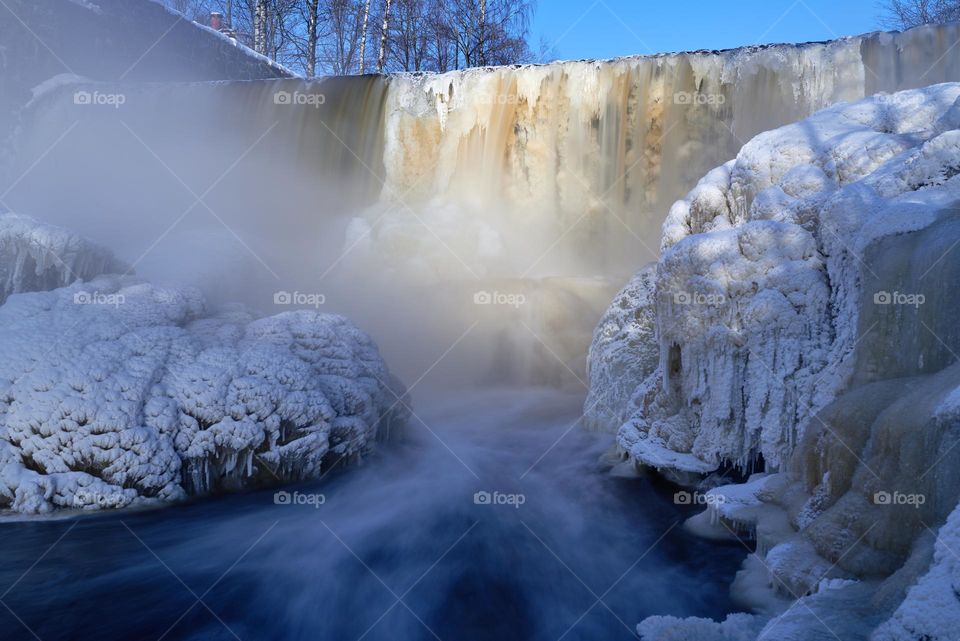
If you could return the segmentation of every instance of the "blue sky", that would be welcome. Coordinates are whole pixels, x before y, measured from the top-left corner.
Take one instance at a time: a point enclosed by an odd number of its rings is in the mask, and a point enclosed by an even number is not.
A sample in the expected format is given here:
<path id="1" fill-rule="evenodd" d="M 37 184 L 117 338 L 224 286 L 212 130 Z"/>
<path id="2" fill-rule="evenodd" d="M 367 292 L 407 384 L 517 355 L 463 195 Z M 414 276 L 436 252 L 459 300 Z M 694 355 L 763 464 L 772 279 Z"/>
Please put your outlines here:
<path id="1" fill-rule="evenodd" d="M 752 44 L 825 40 L 877 30 L 880 26 L 881 0 L 539 0 L 537 14 L 533 25 L 535 46 L 542 39 L 554 46 L 556 56 L 562 59 L 598 58 L 697 49 L 720 49 Z"/>

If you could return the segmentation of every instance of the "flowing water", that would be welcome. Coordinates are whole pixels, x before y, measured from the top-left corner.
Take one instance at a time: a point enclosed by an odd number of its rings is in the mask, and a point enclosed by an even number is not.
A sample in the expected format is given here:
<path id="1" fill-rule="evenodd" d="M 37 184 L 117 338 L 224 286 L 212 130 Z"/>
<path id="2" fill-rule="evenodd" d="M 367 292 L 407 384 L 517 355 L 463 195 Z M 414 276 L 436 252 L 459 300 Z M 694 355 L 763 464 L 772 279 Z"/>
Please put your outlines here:
<path id="1" fill-rule="evenodd" d="M 686 514 L 672 502 L 672 495 L 642 479 L 612 478 L 596 463 L 611 439 L 575 429 L 582 397 L 542 387 L 442 395 L 420 399 L 421 410 L 403 438 L 384 446 L 366 466 L 286 491 L 325 496 L 325 502 L 276 504 L 273 491 L 206 500 L 162 510 L 61 520 L 1 524 L 0 583 L 8 610 L 0 609 L 0 628 L 6 641 L 34 639 L 27 626 L 43 641 L 86 639 L 294 641 L 376 639 L 629 639 L 638 620 L 656 613 L 721 617 L 732 609 L 726 585 L 747 552 L 738 545 L 722 547 L 692 538 L 677 525 Z M 497 493 L 499 504 L 477 502 L 477 492 Z"/>

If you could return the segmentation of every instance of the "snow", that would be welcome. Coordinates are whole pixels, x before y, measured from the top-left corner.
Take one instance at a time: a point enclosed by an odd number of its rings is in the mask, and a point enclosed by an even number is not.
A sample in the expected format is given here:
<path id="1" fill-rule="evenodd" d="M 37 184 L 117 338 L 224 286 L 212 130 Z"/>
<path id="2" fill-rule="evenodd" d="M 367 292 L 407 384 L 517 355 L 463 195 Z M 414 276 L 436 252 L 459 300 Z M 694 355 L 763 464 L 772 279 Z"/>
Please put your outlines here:
<path id="1" fill-rule="evenodd" d="M 279 71 L 284 75 L 292 78 L 301 77 L 300 74 L 295 73 L 274 60 L 257 52 L 236 40 L 208 26 L 196 22 L 187 17 L 183 14 L 168 6 L 164 0 L 148 0 L 151 2 L 163 8 L 166 12 L 183 21 L 216 37 L 224 43 L 236 48 L 244 54 L 265 64 L 270 67 Z M 79 2 L 84 3 L 84 0 L 74 0 Z"/>
<path id="2" fill-rule="evenodd" d="M 642 391 L 650 400 L 623 423 L 619 438 L 622 447 L 644 463 L 661 467 L 665 461 L 683 471 L 709 471 L 726 462 L 745 468 L 761 455 L 771 470 L 782 468 L 802 434 L 803 425 L 842 389 L 852 370 L 859 302 L 860 253 L 877 238 L 930 225 L 935 217 L 929 214 L 960 195 L 954 175 L 960 148 L 960 132 L 954 130 L 960 86 L 948 84 L 882 96 L 827 109 L 802 122 L 757 136 L 740 150 L 737 159 L 709 173 L 687 197 L 674 205 L 664 225 L 663 253 L 657 267 L 655 302 L 660 364 L 653 376 L 660 389 L 648 381 Z M 637 398 L 621 393 L 619 406 L 637 409 Z M 608 314 L 624 314 L 618 301 Z"/>
<path id="3" fill-rule="evenodd" d="M 99 509 L 176 500 L 186 496 L 317 477 L 338 459 L 354 460 L 366 454 L 377 438 L 405 419 L 404 389 L 390 374 L 371 339 L 343 317 L 300 310 L 262 319 L 235 308 L 210 314 L 199 291 L 159 288 L 132 277 L 95 274 L 117 266 L 109 255 L 66 232 L 19 216 L 0 217 L 0 265 L 8 292 L 57 288 L 11 295 L 0 308 L 0 507 L 23 513 L 43 513 L 59 508 Z"/>
<path id="4" fill-rule="evenodd" d="M 757 553 L 736 590 L 757 605 L 766 626 L 760 637 L 784 639 L 833 638 L 864 639 L 893 609 L 916 573 L 922 523 L 940 524 L 960 501 L 958 458 L 951 455 L 960 395 L 960 369 L 949 366 L 955 305 L 945 287 L 919 283 L 932 269 L 932 279 L 952 279 L 954 260 L 939 260 L 955 239 L 951 225 L 960 190 L 960 84 L 944 84 L 835 105 L 796 124 L 758 135 L 731 161 L 708 173 L 686 197 L 673 205 L 663 227 L 662 250 L 651 295 L 659 360 L 656 370 L 632 390 L 595 390 L 613 410 L 631 413 L 618 432 L 619 446 L 637 462 L 677 475 L 703 474 L 728 464 L 747 470 L 762 459 L 766 474 L 753 476 L 746 484 L 709 489 L 706 513 L 688 521 L 688 528 L 718 539 L 720 525 L 757 540 Z M 891 620 L 877 631 L 877 639 L 947 638 L 956 627 L 954 557 L 948 558 L 958 517 L 955 511 L 943 528 L 933 565 Z M 726 639 L 724 623 L 656 618 L 641 623 L 640 633 Z M 926 294 L 926 307 L 906 310 L 874 301 L 876 287 L 886 284 Z M 919 505 L 888 507 L 872 498 L 880 491 L 924 498 Z M 607 315 L 649 314 L 649 303 L 638 297 L 631 311 L 618 299 Z M 633 350 L 639 369 L 647 352 L 613 344 L 608 361 L 626 361 Z M 883 604 L 873 596 L 878 577 L 883 578 Z M 935 328 L 944 341 L 926 335 L 919 322 Z M 782 604 L 773 592 L 793 600 Z"/>
<path id="5" fill-rule="evenodd" d="M 636 628 L 642 641 L 751 641 L 755 639 L 763 626 L 763 619 L 744 613 L 735 613 L 730 615 L 722 622 L 716 622 L 709 619 L 692 617 L 682 619 L 670 616 L 655 616 L 647 619 Z"/>
<path id="6" fill-rule="evenodd" d="M 91 79 L 71 73 L 62 73 L 54 76 L 48 79 L 31 89 L 31 98 L 29 102 L 24 105 L 23 109 L 28 110 L 45 97 L 59 90 L 64 87 L 85 83 L 90 83 Z"/>

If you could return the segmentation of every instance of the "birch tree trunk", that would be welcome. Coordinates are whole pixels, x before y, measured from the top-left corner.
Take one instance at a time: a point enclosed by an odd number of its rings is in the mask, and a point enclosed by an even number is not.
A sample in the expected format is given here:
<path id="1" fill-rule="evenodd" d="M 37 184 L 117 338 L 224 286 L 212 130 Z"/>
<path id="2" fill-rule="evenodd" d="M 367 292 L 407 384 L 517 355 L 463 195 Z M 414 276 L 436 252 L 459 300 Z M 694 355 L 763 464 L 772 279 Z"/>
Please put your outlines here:
<path id="1" fill-rule="evenodd" d="M 254 22 L 254 50 L 263 55 L 267 55 L 267 19 L 268 9 L 267 4 L 268 0 L 257 0 L 255 9 Z"/>
<path id="2" fill-rule="evenodd" d="M 487 64 L 486 48 L 486 36 L 485 38 L 486 28 L 487 0 L 480 0 L 480 14 L 478 28 L 478 59 L 479 65 L 484 66 Z"/>
<path id="3" fill-rule="evenodd" d="M 308 77 L 316 77 L 318 37 L 319 9 L 319 0 L 307 0 L 307 40 L 306 63 L 306 70 Z"/>
<path id="4" fill-rule="evenodd" d="M 359 66 L 360 74 L 365 74 L 366 50 L 366 43 L 367 37 L 370 6 L 371 0 L 366 0 L 364 10 L 364 14 L 362 24 L 362 30 L 360 36 L 360 59 Z"/>
<path id="5" fill-rule="evenodd" d="M 377 67 L 377 72 L 382 74 L 385 64 L 386 49 L 389 25 L 389 16 L 391 4 L 391 0 L 385 0 L 384 13 L 384 17 L 382 27 Z"/>

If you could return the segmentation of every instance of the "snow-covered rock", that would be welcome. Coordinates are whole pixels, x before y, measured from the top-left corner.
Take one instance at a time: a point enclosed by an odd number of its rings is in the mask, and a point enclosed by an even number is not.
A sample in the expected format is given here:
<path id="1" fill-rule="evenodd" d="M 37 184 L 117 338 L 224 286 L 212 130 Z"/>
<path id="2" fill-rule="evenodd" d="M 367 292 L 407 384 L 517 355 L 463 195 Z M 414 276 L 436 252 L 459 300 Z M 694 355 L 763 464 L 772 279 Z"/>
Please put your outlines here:
<path id="1" fill-rule="evenodd" d="M 799 123 L 757 136 L 742 149 L 737 159 L 709 173 L 687 197 L 673 206 L 663 228 L 662 256 L 657 266 L 655 301 L 659 367 L 633 394 L 622 394 L 619 403 L 634 412 L 620 430 L 619 443 L 641 463 L 701 473 L 729 463 L 745 468 L 761 459 L 769 469 L 781 469 L 814 413 L 844 389 L 854 372 L 865 267 L 861 256 L 880 238 L 927 227 L 946 211 L 960 193 L 955 179 L 960 156 L 959 85 L 945 84 L 831 107 Z"/>
<path id="2" fill-rule="evenodd" d="M 366 453 L 376 438 L 406 416 L 402 386 L 390 375 L 372 340 L 343 317 L 301 310 L 259 320 L 239 309 L 208 316 L 199 292 L 162 289 L 128 277 L 105 276 L 52 291 L 12 295 L 0 309 L 0 506 L 29 514 L 61 508 L 121 507 L 144 501 L 171 501 L 185 496 L 315 477 L 341 458 L 357 458 Z"/>
<path id="3" fill-rule="evenodd" d="M 636 628 L 642 641 L 751 641 L 756 638 L 764 623 L 763 619 L 744 613 L 730 614 L 723 622 L 716 622 L 709 619 L 692 617 L 686 619 L 669 616 L 655 616 L 647 619 Z"/>
<path id="4" fill-rule="evenodd" d="M 960 366 L 954 365 L 960 342 L 955 320 L 960 308 L 948 285 L 960 277 L 960 259 L 951 252 L 960 241 L 956 210 L 960 194 L 960 84 L 945 84 L 837 105 L 796 124 L 756 136 L 732 161 L 710 172 L 686 198 L 674 204 L 665 223 L 654 292 L 659 367 L 641 384 L 618 399 L 631 414 L 619 430 L 618 443 L 636 461 L 687 478 L 729 466 L 766 471 L 746 483 L 709 490 L 706 513 L 689 521 L 688 528 L 715 536 L 717 527 L 757 539 L 757 550 L 740 590 L 765 585 L 788 603 L 760 610 L 770 617 L 758 638 L 806 639 L 823 638 L 863 639 L 909 595 L 892 620 L 878 629 L 876 639 L 950 638 L 956 594 L 949 540 L 955 516 L 944 526 L 931 569 L 908 594 L 906 589 L 923 574 L 927 534 L 945 521 L 960 500 L 960 453 L 953 453 L 960 436 Z M 703 638 L 725 638 L 723 624 L 692 621 L 674 622 L 678 638 L 704 626 Z M 640 631 L 671 628 L 658 618 L 644 623 Z"/>

